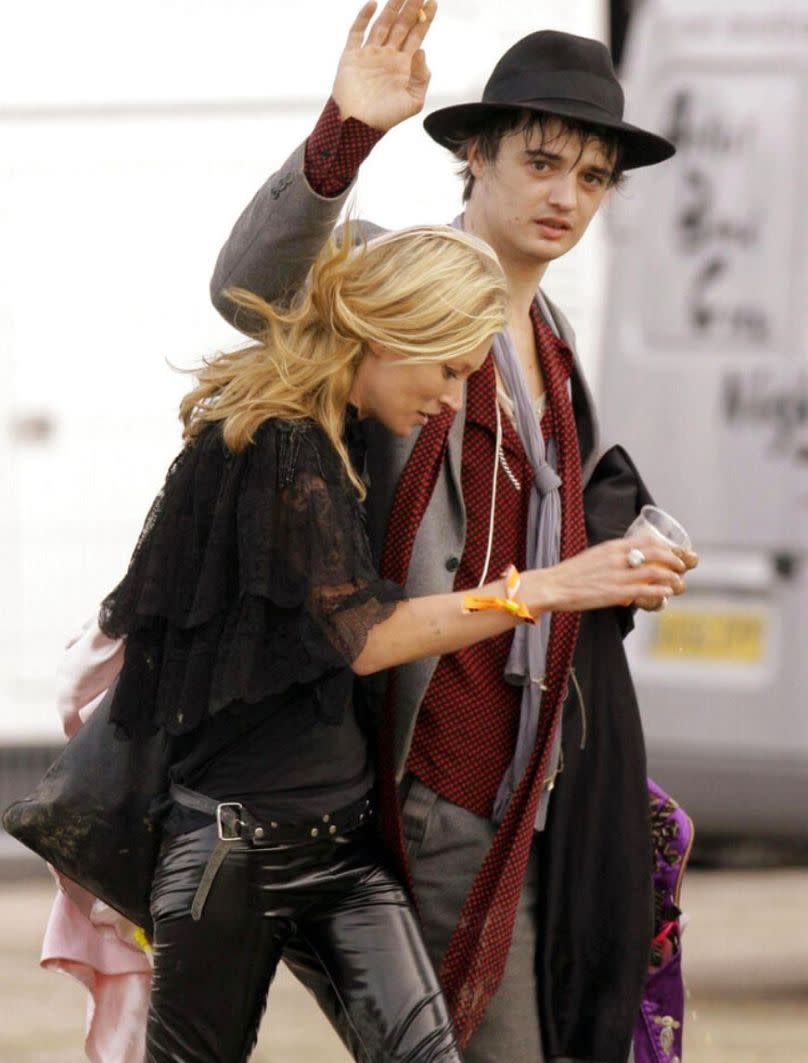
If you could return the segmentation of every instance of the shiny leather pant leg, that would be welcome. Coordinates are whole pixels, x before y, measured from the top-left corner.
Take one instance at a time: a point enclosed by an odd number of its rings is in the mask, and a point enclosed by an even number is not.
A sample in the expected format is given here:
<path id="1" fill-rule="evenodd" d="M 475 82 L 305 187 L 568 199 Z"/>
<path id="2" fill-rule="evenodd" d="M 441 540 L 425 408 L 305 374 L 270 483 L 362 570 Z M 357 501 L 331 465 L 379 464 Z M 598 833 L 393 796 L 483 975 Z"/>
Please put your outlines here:
<path id="1" fill-rule="evenodd" d="M 345 895 L 335 907 L 306 920 L 299 928 L 299 935 L 318 959 L 328 976 L 338 1004 L 341 1025 L 346 1026 L 346 1040 L 356 1059 L 364 1063 L 387 1061 L 430 1063 L 459 1063 L 461 1057 L 455 1041 L 449 1012 L 420 934 L 417 920 L 404 890 L 385 868 L 377 867 L 369 869 L 358 888 Z"/>
<path id="2" fill-rule="evenodd" d="M 383 865 L 370 830 L 285 849 L 255 848 L 237 841 L 216 877 L 199 923 L 190 920 L 190 905 L 210 850 L 215 843 L 215 829 L 207 828 L 171 841 L 161 855 L 153 887 L 152 910 L 155 922 L 155 972 L 147 1035 L 147 1063 L 241 1063 L 248 1058 L 255 1041 L 266 994 L 284 945 L 296 934 L 319 959 L 328 976 L 357 1056 L 364 1063 L 461 1063 L 448 1013 L 405 892 Z"/>
<path id="3" fill-rule="evenodd" d="M 283 963 L 315 1000 L 321 1012 L 332 1026 L 348 1051 L 357 1063 L 368 1063 L 367 1058 L 363 1055 L 362 1046 L 354 1029 L 335 992 L 333 984 L 321 961 L 308 942 L 295 935 L 286 944 L 283 951 Z"/>
<path id="4" fill-rule="evenodd" d="M 243 1063 L 254 1046 L 269 987 L 289 928 L 280 920 L 265 920 L 250 902 L 250 881 L 245 852 L 231 852 L 220 869 L 199 922 L 193 920 L 189 911 L 204 868 L 216 840 L 215 826 L 178 837 L 164 845 L 153 882 L 151 908 L 154 921 L 154 968 L 146 1034 L 146 1063 Z"/>

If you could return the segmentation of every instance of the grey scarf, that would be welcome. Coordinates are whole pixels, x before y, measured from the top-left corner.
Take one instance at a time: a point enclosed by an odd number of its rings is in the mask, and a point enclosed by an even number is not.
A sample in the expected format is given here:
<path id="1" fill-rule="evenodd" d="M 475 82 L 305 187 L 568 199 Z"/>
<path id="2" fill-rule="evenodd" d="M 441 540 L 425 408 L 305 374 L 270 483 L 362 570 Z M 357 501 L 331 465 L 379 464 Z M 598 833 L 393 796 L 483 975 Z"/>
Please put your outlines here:
<path id="1" fill-rule="evenodd" d="M 534 480 L 529 501 L 526 546 L 526 569 L 545 568 L 557 564 L 560 557 L 561 504 L 559 489 L 561 481 L 555 470 L 556 456 L 553 441 L 547 450 L 520 361 L 510 334 L 506 329 L 494 338 L 492 352 L 499 375 L 514 405 L 514 417 L 517 431 L 533 470 Z M 547 613 L 534 625 L 523 624 L 515 629 L 510 653 L 505 668 L 505 681 L 522 687 L 519 730 L 513 758 L 502 780 L 495 800 L 493 818 L 496 823 L 503 818 L 513 793 L 518 786 L 535 746 L 540 711 L 551 615 Z M 537 810 L 535 828 L 543 830 L 549 801 L 549 788 L 545 787 Z M 555 771 L 560 751 L 560 728 L 548 763 L 548 778 Z M 451 223 L 458 228 L 463 228 L 463 214 Z"/>

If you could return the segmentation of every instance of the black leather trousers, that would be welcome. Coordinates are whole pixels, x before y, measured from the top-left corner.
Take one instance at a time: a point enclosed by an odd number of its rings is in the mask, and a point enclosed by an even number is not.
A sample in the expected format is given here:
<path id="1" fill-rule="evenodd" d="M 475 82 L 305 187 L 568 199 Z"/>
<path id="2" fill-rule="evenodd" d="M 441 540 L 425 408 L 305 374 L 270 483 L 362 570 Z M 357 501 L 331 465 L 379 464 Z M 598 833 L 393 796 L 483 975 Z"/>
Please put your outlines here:
<path id="1" fill-rule="evenodd" d="M 191 904 L 209 856 L 218 839 L 213 825 L 165 841 L 159 859 L 152 890 L 155 965 L 147 1031 L 146 1063 L 243 1063 L 254 1047 L 266 997 L 284 946 L 293 937 L 305 943 L 326 970 L 351 1032 L 356 1057 L 366 1063 L 461 1063 L 448 1012 L 405 891 L 385 865 L 372 826 L 335 837 L 287 847 L 256 847 L 244 840 L 235 841 L 216 877 L 199 921 L 190 918 Z"/>

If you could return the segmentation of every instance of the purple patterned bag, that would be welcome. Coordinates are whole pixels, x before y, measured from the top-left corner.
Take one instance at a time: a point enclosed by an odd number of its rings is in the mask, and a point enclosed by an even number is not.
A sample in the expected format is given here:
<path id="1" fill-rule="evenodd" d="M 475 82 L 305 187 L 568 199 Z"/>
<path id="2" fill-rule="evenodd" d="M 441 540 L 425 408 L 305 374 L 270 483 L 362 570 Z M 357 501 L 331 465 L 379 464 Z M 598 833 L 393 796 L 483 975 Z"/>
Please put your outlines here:
<path id="1" fill-rule="evenodd" d="M 684 990 L 681 965 L 681 930 L 679 901 L 682 881 L 692 845 L 694 833 L 693 823 L 679 805 L 649 778 L 648 782 L 655 861 L 653 880 L 655 907 L 655 936 L 652 944 L 649 971 L 633 1040 L 635 1063 L 680 1063 L 683 1054 Z"/>

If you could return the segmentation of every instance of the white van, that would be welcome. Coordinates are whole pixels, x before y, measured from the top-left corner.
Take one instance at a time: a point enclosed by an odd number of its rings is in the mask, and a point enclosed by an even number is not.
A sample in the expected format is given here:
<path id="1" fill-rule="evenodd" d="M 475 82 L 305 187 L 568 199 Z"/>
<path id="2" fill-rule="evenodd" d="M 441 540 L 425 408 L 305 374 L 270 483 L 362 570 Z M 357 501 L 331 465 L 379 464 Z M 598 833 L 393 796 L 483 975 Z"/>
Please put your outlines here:
<path id="1" fill-rule="evenodd" d="M 648 0 L 635 17 L 628 39 L 624 72 L 632 122 L 659 130 L 678 145 L 673 161 L 632 177 L 613 205 L 611 251 L 602 342 L 601 407 L 606 438 L 627 445 L 661 506 L 683 521 L 703 559 L 690 578 L 690 593 L 661 613 L 640 615 L 628 647 L 644 718 L 651 774 L 680 798 L 703 833 L 760 834 L 808 838 L 808 275 L 808 1 L 789 0 Z"/>

